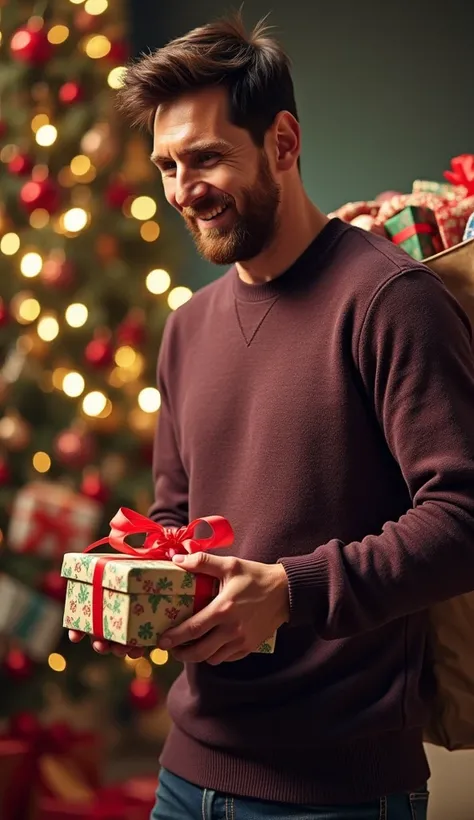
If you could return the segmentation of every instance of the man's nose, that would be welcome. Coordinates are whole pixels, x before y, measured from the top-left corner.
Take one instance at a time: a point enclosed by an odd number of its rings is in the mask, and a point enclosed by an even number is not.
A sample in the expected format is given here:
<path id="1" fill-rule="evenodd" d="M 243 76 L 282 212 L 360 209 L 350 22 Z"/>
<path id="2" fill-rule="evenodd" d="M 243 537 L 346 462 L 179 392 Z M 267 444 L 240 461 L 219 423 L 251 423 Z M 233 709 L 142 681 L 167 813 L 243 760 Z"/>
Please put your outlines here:
<path id="1" fill-rule="evenodd" d="M 206 195 L 208 188 L 207 184 L 201 181 L 191 180 L 182 177 L 177 179 L 175 197 L 178 207 L 182 209 L 191 207 L 197 201 Z"/>

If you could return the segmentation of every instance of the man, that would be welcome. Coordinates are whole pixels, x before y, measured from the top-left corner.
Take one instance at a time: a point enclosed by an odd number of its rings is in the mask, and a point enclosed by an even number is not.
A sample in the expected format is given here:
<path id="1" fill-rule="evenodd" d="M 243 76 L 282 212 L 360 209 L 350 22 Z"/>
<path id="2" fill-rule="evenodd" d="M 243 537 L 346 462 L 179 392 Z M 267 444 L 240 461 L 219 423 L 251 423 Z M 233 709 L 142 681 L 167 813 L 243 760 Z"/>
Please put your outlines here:
<path id="1" fill-rule="evenodd" d="M 220 593 L 210 605 L 165 635 L 160 643 L 186 665 L 168 697 L 173 726 L 163 753 L 155 820 L 279 819 L 409 820 L 426 818 L 428 768 L 421 735 L 432 685 L 427 662 L 427 607 L 474 588 L 474 371 L 469 323 L 436 276 L 389 242 L 324 215 L 307 197 L 299 173 L 300 131 L 287 56 L 261 26 L 248 36 L 239 18 L 203 26 L 129 67 L 120 103 L 136 124 L 149 124 L 154 134 L 153 161 L 159 169 L 168 202 L 180 212 L 205 259 L 231 268 L 170 317 L 163 339 L 157 375 L 162 402 L 155 448 L 156 499 L 150 515 L 165 526 L 180 526 L 198 517 L 216 514 L 227 517 L 235 530 L 235 547 L 182 558 L 188 571 L 208 573 L 221 581 Z M 255 654 L 255 648 L 278 629 L 274 655 Z M 95 640 L 96 651 L 109 651 L 111 646 Z"/>

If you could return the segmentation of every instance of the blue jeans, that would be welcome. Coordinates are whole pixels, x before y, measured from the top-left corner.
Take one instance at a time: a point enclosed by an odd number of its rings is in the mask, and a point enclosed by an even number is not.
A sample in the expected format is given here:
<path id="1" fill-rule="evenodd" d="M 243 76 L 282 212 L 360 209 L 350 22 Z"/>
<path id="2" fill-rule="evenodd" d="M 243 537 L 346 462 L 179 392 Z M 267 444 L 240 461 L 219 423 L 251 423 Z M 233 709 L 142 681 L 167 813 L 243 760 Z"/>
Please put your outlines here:
<path id="1" fill-rule="evenodd" d="M 163 769 L 160 773 L 160 781 L 157 793 L 157 802 L 149 820 L 427 820 L 428 793 L 424 788 L 412 793 L 390 795 L 364 804 L 349 806 L 317 806 L 284 804 L 230 796 L 207 789 L 201 789 Z"/>

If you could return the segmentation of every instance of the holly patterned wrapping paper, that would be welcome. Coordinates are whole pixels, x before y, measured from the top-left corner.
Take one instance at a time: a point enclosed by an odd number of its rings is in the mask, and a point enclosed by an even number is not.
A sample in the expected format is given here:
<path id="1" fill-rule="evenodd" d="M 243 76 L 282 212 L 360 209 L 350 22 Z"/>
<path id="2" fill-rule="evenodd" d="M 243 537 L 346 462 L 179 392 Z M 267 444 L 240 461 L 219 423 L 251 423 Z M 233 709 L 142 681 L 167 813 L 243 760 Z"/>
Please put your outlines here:
<path id="1" fill-rule="evenodd" d="M 194 612 L 196 589 L 199 577 L 168 561 L 122 558 L 112 555 L 69 553 L 64 556 L 61 575 L 68 579 L 63 626 L 93 635 L 93 598 L 98 592 L 102 599 L 101 614 L 102 633 L 105 639 L 124 645 L 134 645 L 143 647 L 156 646 L 163 632 L 189 618 Z M 104 557 L 108 559 L 105 565 L 100 591 L 93 587 L 93 577 L 98 560 Z M 274 653 L 275 635 L 262 644 L 257 651 L 261 653 Z M 216 582 L 214 594 L 218 591 Z"/>

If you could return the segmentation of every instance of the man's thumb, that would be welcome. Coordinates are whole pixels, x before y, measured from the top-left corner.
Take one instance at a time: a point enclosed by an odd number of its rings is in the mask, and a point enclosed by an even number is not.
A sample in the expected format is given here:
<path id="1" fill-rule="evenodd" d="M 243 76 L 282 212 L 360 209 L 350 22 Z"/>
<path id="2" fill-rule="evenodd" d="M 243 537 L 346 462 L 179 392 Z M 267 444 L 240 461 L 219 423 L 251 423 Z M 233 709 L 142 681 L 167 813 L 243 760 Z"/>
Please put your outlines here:
<path id="1" fill-rule="evenodd" d="M 181 554 L 173 556 L 173 562 L 188 571 L 205 574 L 221 579 L 225 576 L 225 558 L 205 552 L 198 552 L 185 555 Z"/>

